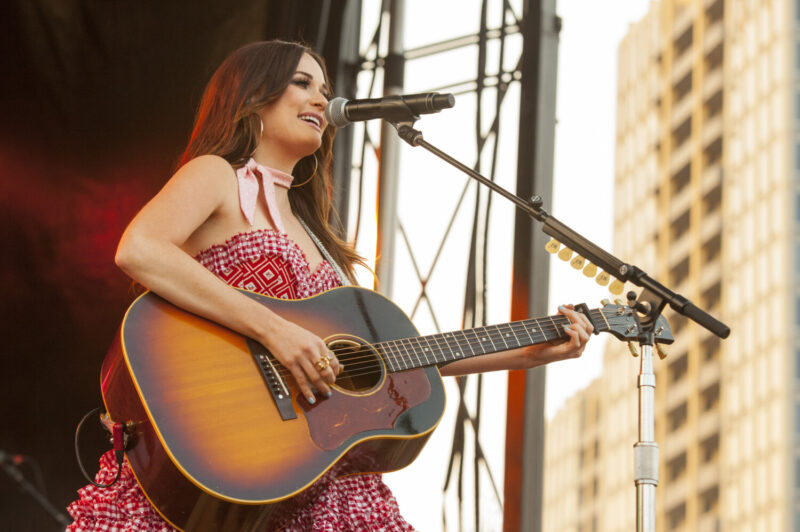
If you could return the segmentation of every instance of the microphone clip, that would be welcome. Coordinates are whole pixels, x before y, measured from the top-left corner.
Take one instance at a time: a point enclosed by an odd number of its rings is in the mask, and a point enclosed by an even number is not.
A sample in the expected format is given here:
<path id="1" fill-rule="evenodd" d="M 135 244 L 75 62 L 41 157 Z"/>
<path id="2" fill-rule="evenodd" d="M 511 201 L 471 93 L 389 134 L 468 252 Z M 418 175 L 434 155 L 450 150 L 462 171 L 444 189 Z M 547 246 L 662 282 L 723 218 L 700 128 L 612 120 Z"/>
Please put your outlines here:
<path id="1" fill-rule="evenodd" d="M 410 145 L 415 147 L 419 145 L 423 138 L 422 132 L 414 128 L 413 127 L 414 121 L 389 121 L 396 129 L 399 137 Z"/>

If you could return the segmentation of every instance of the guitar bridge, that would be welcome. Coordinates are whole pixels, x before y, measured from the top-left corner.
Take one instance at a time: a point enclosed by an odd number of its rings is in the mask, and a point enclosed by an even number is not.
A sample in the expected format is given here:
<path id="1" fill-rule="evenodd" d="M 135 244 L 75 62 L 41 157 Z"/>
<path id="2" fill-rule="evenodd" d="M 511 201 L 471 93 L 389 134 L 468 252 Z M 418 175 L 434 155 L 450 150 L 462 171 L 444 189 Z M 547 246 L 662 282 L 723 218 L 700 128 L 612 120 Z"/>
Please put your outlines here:
<path id="1" fill-rule="evenodd" d="M 292 406 L 292 398 L 289 389 L 279 371 L 279 364 L 272 354 L 261 344 L 247 337 L 247 343 L 251 353 L 283 420 L 297 419 L 297 415 Z"/>

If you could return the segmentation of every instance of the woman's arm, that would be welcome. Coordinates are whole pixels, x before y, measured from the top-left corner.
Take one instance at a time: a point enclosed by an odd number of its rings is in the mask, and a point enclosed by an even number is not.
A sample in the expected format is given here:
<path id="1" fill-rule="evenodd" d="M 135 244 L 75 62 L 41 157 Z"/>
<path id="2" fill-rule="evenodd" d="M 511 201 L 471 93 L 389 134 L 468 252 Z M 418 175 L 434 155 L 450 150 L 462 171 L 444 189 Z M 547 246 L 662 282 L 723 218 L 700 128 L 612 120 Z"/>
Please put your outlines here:
<path id="1" fill-rule="evenodd" d="M 313 403 L 314 397 L 308 381 L 324 394 L 329 394 L 328 382 L 332 384 L 338 371 L 338 361 L 332 361 L 330 369 L 320 372 L 312 364 L 328 353 L 325 343 L 314 334 L 280 317 L 262 305 L 232 288 L 196 261 L 182 248 L 192 235 L 213 217 L 223 215 L 223 199 L 230 195 L 231 182 L 236 183 L 232 168 L 224 159 L 214 156 L 201 156 L 184 165 L 155 197 L 138 213 L 123 234 L 115 259 L 118 266 L 132 278 L 177 306 L 218 323 L 265 345 L 281 363 L 291 371 L 304 395 Z"/>
<path id="2" fill-rule="evenodd" d="M 483 356 L 479 356 L 451 363 L 441 368 L 441 375 L 454 376 L 498 370 L 523 369 L 528 369 L 563 359 L 580 357 L 593 331 L 593 327 L 586 316 L 574 310 L 573 305 L 559 306 L 559 313 L 567 317 L 571 324 L 563 327 L 570 339 L 562 343 L 540 345 L 506 351 Z"/>

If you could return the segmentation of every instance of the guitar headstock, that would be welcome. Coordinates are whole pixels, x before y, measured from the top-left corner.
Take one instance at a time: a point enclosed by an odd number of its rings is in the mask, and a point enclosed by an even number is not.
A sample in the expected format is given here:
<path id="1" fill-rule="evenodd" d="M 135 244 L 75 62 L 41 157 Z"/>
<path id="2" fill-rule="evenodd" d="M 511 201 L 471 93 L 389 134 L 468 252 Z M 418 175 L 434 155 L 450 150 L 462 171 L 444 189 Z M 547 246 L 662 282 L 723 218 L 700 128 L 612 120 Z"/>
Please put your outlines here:
<path id="1" fill-rule="evenodd" d="M 605 303 L 603 307 L 598 310 L 602 316 L 602 324 L 599 332 L 609 332 L 617 338 L 628 342 L 637 341 L 640 333 L 640 329 L 639 320 L 635 314 L 635 310 L 628 306 L 610 303 Z M 658 344 L 670 344 L 674 342 L 674 338 L 669 324 L 665 317 L 661 314 L 656 322 L 654 331 L 655 341 Z"/>

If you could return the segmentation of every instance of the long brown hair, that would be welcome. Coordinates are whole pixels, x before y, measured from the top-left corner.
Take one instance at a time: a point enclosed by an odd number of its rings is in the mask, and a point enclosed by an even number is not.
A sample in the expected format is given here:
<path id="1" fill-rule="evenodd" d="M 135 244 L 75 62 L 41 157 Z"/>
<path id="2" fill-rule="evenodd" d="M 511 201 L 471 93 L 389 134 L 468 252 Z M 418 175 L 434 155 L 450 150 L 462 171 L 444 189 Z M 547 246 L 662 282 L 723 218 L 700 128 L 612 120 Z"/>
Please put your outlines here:
<path id="1" fill-rule="evenodd" d="M 261 134 L 259 110 L 278 99 L 291 81 L 304 52 L 314 58 L 321 66 L 327 87 L 331 88 L 323 58 L 302 44 L 275 40 L 254 43 L 241 47 L 224 60 L 207 85 L 200 104 L 191 137 L 181 160 L 181 166 L 198 155 L 212 154 L 224 157 L 235 169 L 244 166 L 256 148 Z M 289 199 L 293 212 L 306 223 L 345 272 L 351 282 L 355 282 L 353 266 L 364 263 L 363 259 L 331 230 L 329 222 L 332 211 L 332 181 L 331 174 L 332 148 L 335 129 L 329 126 L 323 133 L 321 145 L 315 153 L 300 160 L 292 171 L 297 183 L 301 183 L 311 178 L 306 185 L 289 189 Z"/>

